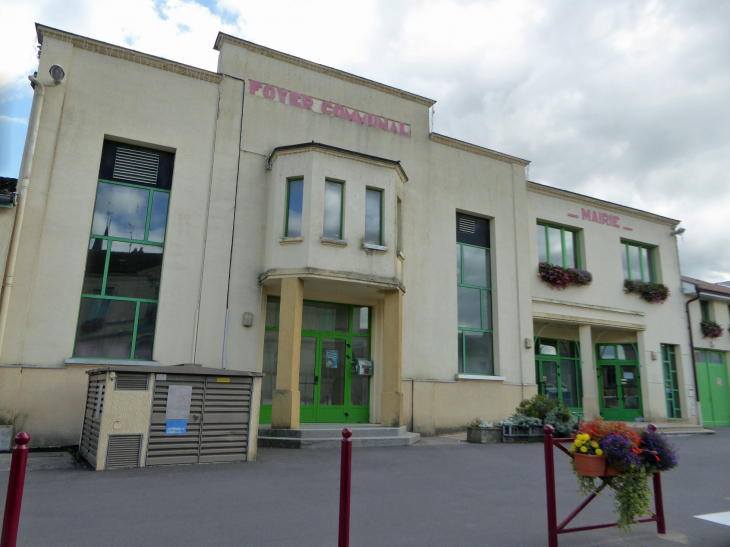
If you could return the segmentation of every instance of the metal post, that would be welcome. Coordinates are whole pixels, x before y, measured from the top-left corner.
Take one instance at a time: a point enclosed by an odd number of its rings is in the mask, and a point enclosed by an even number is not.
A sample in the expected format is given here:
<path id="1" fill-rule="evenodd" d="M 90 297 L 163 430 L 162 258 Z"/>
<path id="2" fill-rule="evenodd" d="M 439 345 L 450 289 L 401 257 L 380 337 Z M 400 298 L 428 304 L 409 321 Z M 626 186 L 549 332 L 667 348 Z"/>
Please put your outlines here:
<path id="1" fill-rule="evenodd" d="M 349 547 L 350 509 L 351 487 L 352 449 L 352 430 L 349 428 L 344 428 L 342 432 L 341 467 L 340 496 L 339 530 L 338 547 Z"/>
<path id="2" fill-rule="evenodd" d="M 17 445 L 13 450 L 11 464 L 8 481 L 8 485 L 4 517 L 2 528 L 2 535 L 0 539 L 0 547 L 16 547 L 19 522 L 28 453 L 27 443 L 30 441 L 30 435 L 24 431 L 15 436 L 15 441 Z"/>
<path id="3" fill-rule="evenodd" d="M 545 469 L 546 477 L 547 510 L 548 524 L 548 547 L 558 547 L 557 517 L 556 504 L 556 498 L 554 468 L 553 437 L 553 427 L 549 425 L 543 426 L 544 438 Z"/>
<path id="4" fill-rule="evenodd" d="M 666 526 L 663 503 L 663 498 L 661 480 L 661 472 L 653 472 L 653 482 L 655 502 L 655 507 L 657 522 L 657 534 L 666 534 Z"/>

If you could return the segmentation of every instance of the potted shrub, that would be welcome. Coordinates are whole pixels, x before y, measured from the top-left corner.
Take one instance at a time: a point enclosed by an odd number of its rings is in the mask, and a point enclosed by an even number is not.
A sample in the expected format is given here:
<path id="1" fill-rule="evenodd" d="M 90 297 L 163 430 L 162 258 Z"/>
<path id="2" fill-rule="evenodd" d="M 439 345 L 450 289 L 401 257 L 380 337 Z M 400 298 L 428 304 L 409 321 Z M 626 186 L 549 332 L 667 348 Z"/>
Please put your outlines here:
<path id="1" fill-rule="evenodd" d="M 503 429 L 504 442 L 513 442 L 520 440 L 539 442 L 543 441 L 542 426 L 547 424 L 553 426 L 556 437 L 570 437 L 580 421 L 561 401 L 538 394 L 531 398 L 521 401 L 515 412 L 509 419 L 498 422 Z"/>
<path id="2" fill-rule="evenodd" d="M 482 418 L 476 418 L 467 425 L 467 441 L 473 443 L 494 443 L 501 442 L 501 428 L 495 427 L 492 422 L 487 421 Z"/>
<path id="3" fill-rule="evenodd" d="M 597 493 L 604 483 L 610 487 L 614 496 L 615 511 L 618 515 L 617 525 L 620 529 L 629 530 L 636 519 L 649 514 L 651 492 L 648 484 L 649 478 L 655 471 L 665 471 L 677 466 L 677 458 L 673 448 L 662 434 L 648 430 L 640 432 L 621 422 L 605 422 L 600 419 L 582 424 L 571 448 L 573 470 L 578 479 L 580 492 L 586 495 Z M 596 484 L 596 478 L 601 479 Z"/>

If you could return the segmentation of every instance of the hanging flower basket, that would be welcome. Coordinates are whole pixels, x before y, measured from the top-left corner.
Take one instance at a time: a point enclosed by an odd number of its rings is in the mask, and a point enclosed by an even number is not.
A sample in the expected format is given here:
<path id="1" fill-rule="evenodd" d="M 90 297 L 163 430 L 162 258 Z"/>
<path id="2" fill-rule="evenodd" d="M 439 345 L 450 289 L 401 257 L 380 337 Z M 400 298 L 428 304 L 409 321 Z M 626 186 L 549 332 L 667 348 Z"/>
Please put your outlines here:
<path id="1" fill-rule="evenodd" d="M 573 456 L 576 473 L 581 476 L 592 477 L 617 476 L 621 474 L 619 471 L 610 466 L 606 457 L 601 455 L 593 455 L 574 453 Z"/>
<path id="2" fill-rule="evenodd" d="M 668 287 L 660 283 L 645 282 L 638 280 L 625 279 L 624 284 L 624 290 L 628 293 L 636 293 L 640 295 L 642 299 L 650 303 L 664 303 L 670 295 L 670 291 Z"/>

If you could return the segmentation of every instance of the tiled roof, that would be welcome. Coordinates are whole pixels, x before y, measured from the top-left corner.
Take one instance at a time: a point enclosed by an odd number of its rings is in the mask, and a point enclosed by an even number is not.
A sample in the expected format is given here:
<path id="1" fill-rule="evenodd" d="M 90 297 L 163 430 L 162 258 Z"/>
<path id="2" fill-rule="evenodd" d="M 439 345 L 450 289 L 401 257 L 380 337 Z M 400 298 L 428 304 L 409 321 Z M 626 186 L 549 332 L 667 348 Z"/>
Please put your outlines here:
<path id="1" fill-rule="evenodd" d="M 682 280 L 698 285 L 699 289 L 702 291 L 712 292 L 721 294 L 730 295 L 730 286 L 723 285 L 721 284 L 711 283 L 685 276 L 682 276 Z"/>

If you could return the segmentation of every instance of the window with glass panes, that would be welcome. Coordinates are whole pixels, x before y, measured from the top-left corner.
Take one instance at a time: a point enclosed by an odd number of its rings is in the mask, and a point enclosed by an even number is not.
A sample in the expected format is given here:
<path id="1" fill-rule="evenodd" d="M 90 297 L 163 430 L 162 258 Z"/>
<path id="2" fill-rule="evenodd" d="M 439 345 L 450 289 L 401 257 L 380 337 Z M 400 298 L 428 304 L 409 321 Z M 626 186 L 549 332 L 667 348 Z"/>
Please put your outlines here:
<path id="1" fill-rule="evenodd" d="M 710 305 L 709 301 L 705 300 L 700 300 L 700 304 L 701 318 L 704 321 L 708 321 L 711 319 L 710 312 Z"/>
<path id="2" fill-rule="evenodd" d="M 681 412 L 681 406 L 676 355 L 676 347 L 673 345 L 662 344 L 661 349 L 663 366 L 665 389 L 665 395 L 667 407 L 667 417 L 678 419 L 682 417 Z"/>
<path id="3" fill-rule="evenodd" d="M 478 217 L 457 213 L 456 246 L 458 325 L 458 372 L 464 374 L 494 375 L 491 280 L 491 265 L 489 243 L 489 220 Z"/>
<path id="4" fill-rule="evenodd" d="M 582 385 L 580 359 L 578 344 L 574 341 L 548 339 L 544 338 L 538 338 L 535 348 L 536 375 L 539 392 L 549 398 L 560 400 L 573 411 L 582 411 Z"/>
<path id="5" fill-rule="evenodd" d="M 287 180 L 287 205 L 284 237 L 300 237 L 302 233 L 303 189 L 303 178 Z"/>
<path id="6" fill-rule="evenodd" d="M 335 239 L 343 239 L 343 204 L 344 184 L 341 182 L 326 180 L 325 185 L 324 210 L 323 227 L 323 237 Z"/>
<path id="7" fill-rule="evenodd" d="M 625 279 L 638 280 L 646 282 L 656 282 L 653 247 L 648 246 L 636 243 L 622 242 L 621 246 L 624 277 Z"/>
<path id="8" fill-rule="evenodd" d="M 382 190 L 373 188 L 366 188 L 365 234 L 364 243 L 376 245 L 382 245 Z"/>
<path id="9" fill-rule="evenodd" d="M 138 360 L 152 360 L 160 284 L 174 157 L 172 153 L 107 141 L 104 144 L 88 248 L 74 350 L 74 357 L 87 357 Z"/>
<path id="10" fill-rule="evenodd" d="M 545 262 L 564 267 L 577 268 L 581 267 L 579 244 L 579 237 L 577 231 L 558 226 L 549 225 L 544 223 L 537 223 L 537 238 L 539 262 Z"/>

